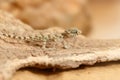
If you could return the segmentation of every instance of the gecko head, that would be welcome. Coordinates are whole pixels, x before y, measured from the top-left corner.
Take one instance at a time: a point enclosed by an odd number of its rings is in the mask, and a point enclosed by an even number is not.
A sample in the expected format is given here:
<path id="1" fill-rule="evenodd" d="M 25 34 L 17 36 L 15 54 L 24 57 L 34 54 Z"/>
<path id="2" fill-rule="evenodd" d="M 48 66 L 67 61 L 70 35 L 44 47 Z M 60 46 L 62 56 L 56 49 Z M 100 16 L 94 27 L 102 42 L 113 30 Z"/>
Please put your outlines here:
<path id="1" fill-rule="evenodd" d="M 81 34 L 81 31 L 77 28 L 73 28 L 65 30 L 65 34 L 68 36 L 75 36 Z"/>

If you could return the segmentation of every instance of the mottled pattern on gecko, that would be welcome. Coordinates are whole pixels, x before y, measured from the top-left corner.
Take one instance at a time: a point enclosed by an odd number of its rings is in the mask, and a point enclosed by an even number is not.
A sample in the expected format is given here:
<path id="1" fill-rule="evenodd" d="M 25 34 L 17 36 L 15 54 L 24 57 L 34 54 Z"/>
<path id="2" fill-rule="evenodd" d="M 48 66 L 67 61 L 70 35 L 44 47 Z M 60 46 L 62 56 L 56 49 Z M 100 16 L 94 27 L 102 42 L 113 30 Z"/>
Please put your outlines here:
<path id="1" fill-rule="evenodd" d="M 81 32 L 79 29 L 75 28 L 70 28 L 72 29 L 67 29 L 62 33 L 43 33 L 45 32 L 41 33 L 41 30 L 36 30 L 33 32 L 25 32 L 28 34 L 24 35 L 25 34 L 21 35 L 17 34 L 13 32 L 9 32 L 2 30 L 4 31 L 0 32 L 0 37 L 1 39 L 5 38 L 9 38 L 22 41 L 35 43 L 36 42 L 42 42 L 43 43 L 42 46 L 44 48 L 46 48 L 46 42 L 51 41 L 55 41 L 62 40 L 66 38 L 74 37 L 80 34 Z M 68 48 L 66 46 L 63 48 Z"/>

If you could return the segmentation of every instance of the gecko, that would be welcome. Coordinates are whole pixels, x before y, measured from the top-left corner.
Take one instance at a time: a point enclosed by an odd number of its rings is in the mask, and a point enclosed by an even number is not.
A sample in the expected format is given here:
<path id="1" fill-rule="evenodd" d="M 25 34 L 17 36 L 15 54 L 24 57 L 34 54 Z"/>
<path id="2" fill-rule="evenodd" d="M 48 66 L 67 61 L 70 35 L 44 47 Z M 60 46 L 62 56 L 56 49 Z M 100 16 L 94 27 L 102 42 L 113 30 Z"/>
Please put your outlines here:
<path id="1" fill-rule="evenodd" d="M 47 32 L 49 33 L 45 33 L 43 32 L 42 34 L 42 30 L 35 30 L 32 32 L 33 31 L 29 32 L 30 31 L 24 33 L 28 33 L 26 35 L 22 34 L 24 35 L 20 35 L 13 32 L 8 32 L 5 30 L 1 31 L 0 33 L 0 37 L 1 39 L 6 38 L 10 38 L 15 40 L 22 41 L 28 43 L 29 42 L 30 43 L 34 43 L 38 42 L 39 44 L 39 42 L 43 43 L 42 46 L 42 48 L 46 48 L 46 43 L 50 41 L 54 41 L 63 40 L 66 38 L 68 38 L 73 37 L 73 38 L 82 33 L 82 31 L 77 28 L 72 28 L 64 30 L 64 32 L 60 33 L 51 33 Z M 64 40 L 64 48 L 67 48 L 66 43 Z"/>

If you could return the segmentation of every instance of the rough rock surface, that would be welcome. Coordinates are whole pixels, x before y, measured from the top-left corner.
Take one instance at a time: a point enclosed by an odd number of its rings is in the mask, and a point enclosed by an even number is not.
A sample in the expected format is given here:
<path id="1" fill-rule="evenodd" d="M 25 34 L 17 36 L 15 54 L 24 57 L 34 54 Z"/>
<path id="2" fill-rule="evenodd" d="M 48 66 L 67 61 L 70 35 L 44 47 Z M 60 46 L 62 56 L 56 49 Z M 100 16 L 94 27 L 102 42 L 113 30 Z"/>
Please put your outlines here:
<path id="1" fill-rule="evenodd" d="M 65 69 L 76 68 L 80 66 L 81 65 L 92 65 L 98 62 L 115 61 L 120 60 L 120 53 L 119 55 L 120 49 L 120 40 L 92 40 L 84 38 L 78 35 L 79 36 L 65 38 L 62 40 L 57 42 L 55 41 L 49 42 L 45 45 L 50 45 L 49 48 L 42 48 L 39 46 L 33 45 L 34 41 L 32 44 L 30 44 L 24 41 L 20 43 L 19 44 L 20 40 L 17 40 L 13 38 L 8 37 L 4 37 L 0 35 L 0 44 L 3 44 L 1 45 L 0 46 L 0 80 L 9 80 L 16 71 L 17 70 L 23 67 L 31 66 L 41 68 L 41 69 L 46 68 L 54 68 Z M 8 14 L 4 12 L 0 11 L 0 32 L 4 32 L 4 30 L 11 31 L 17 33 L 25 34 L 22 33 L 30 31 L 35 31 L 29 27 L 29 26 L 22 23 L 18 20 L 16 20 L 11 16 Z M 55 44 L 54 46 L 52 45 Z"/>

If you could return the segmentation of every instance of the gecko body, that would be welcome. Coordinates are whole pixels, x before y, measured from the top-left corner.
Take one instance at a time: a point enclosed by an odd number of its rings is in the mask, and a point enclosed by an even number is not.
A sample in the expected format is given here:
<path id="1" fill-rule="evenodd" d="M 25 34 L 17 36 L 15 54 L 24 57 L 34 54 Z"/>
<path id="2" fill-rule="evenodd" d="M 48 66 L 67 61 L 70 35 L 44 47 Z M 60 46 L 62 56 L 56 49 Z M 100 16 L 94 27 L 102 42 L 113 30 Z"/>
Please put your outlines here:
<path id="1" fill-rule="evenodd" d="M 80 34 L 82 32 L 80 30 L 75 28 L 70 28 L 72 29 L 67 29 L 62 33 L 43 33 L 45 32 L 41 33 L 41 31 L 37 30 L 33 32 L 25 32 L 28 34 L 23 35 L 25 34 L 20 35 L 22 34 L 17 34 L 13 32 L 2 31 L 0 34 L 0 38 L 3 38 L 1 39 L 5 38 L 9 38 L 14 39 L 20 41 L 22 41 L 32 43 L 30 42 L 35 43 L 37 43 L 38 46 L 38 42 L 41 43 L 39 42 L 43 43 L 42 46 L 42 48 L 46 48 L 46 43 L 50 41 L 53 41 L 64 40 L 65 38 L 74 37 Z M 65 45 L 67 43 L 64 42 Z M 65 48 L 67 48 L 66 45 L 65 46 Z"/>

